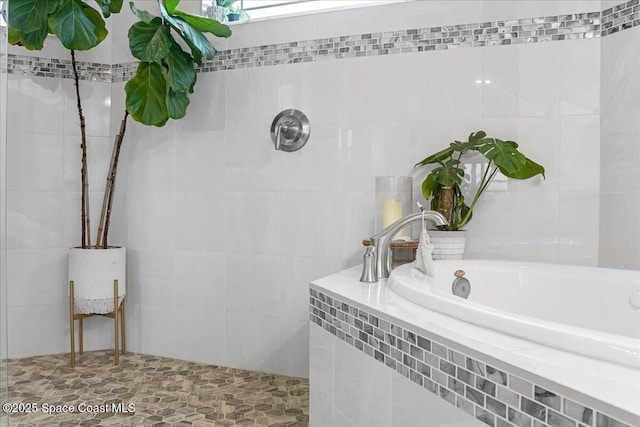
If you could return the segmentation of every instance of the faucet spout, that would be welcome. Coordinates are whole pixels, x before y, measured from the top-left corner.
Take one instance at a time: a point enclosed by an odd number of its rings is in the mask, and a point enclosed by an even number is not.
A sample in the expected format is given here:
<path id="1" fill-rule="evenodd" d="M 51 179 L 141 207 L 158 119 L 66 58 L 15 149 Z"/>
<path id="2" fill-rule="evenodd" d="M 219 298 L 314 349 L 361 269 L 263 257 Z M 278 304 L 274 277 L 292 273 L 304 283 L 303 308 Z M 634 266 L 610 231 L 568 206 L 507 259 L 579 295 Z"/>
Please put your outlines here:
<path id="1" fill-rule="evenodd" d="M 376 271 L 375 280 L 370 279 L 366 281 L 376 281 L 382 278 L 388 278 L 391 268 L 391 253 L 390 245 L 394 237 L 399 231 L 410 223 L 424 219 L 429 220 L 437 226 L 447 225 L 448 222 L 442 214 L 436 211 L 424 211 L 411 214 L 400 219 L 386 228 L 382 231 L 370 238 L 371 244 L 375 249 L 375 269 Z"/>

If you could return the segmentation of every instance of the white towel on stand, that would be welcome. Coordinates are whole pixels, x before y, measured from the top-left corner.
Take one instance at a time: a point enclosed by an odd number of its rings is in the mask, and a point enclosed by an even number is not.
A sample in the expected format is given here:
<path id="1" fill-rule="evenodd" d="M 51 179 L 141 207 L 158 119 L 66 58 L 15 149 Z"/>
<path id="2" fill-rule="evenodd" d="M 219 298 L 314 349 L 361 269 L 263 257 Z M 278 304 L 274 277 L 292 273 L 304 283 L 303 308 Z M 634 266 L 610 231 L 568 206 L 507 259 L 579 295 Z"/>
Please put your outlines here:
<path id="1" fill-rule="evenodd" d="M 433 248 L 426 228 L 423 228 L 420 235 L 419 242 L 417 250 L 416 255 L 415 267 L 424 273 L 428 276 L 433 277 L 435 273 L 435 268 L 432 257 Z"/>

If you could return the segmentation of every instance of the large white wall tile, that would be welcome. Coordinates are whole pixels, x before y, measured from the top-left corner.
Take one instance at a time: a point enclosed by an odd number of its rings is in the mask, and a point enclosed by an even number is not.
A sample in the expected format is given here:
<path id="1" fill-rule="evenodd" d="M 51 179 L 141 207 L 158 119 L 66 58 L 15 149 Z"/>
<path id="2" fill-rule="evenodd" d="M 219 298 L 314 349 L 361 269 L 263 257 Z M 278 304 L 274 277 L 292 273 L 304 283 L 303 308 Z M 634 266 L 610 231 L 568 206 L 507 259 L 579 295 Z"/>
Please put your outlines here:
<path id="1" fill-rule="evenodd" d="M 601 147 L 600 126 L 601 119 L 599 115 L 583 115 L 579 116 L 562 116 L 561 121 L 560 158 L 559 182 L 561 191 L 585 191 L 596 192 L 600 187 L 600 151 Z"/>
<path id="2" fill-rule="evenodd" d="M 225 193 L 200 193 L 175 193 L 175 249 L 186 251 L 210 251 L 223 252 L 225 247 Z"/>
<path id="3" fill-rule="evenodd" d="M 282 341 L 277 334 L 280 330 L 281 320 L 275 317 L 265 317 L 234 314 L 226 314 L 226 365 L 233 367 L 263 371 L 273 370 L 275 366 L 281 366 L 280 358 L 282 353 Z"/>
<path id="4" fill-rule="evenodd" d="M 10 74 L 7 80 L 7 101 L 10 106 L 7 110 L 7 132 L 14 132 L 41 133 L 58 135 L 63 134 L 65 94 L 60 80 L 41 77 L 28 77 L 18 74 Z"/>
<path id="5" fill-rule="evenodd" d="M 196 310 L 219 313 L 225 313 L 225 297 L 226 272 L 225 257 L 224 253 L 200 252 L 189 251 L 185 252 L 179 251 L 174 253 L 173 264 L 173 281 L 178 290 L 175 293 L 175 304 L 177 308 L 185 310 Z"/>
<path id="6" fill-rule="evenodd" d="M 601 88 L 601 106 L 603 114 L 610 114 L 623 111 L 640 108 L 640 79 L 637 71 L 640 65 L 640 29 L 635 28 L 609 35 L 603 38 L 601 46 L 602 52 L 601 71 L 602 75 Z"/>
<path id="7" fill-rule="evenodd" d="M 187 192 L 222 192 L 225 188 L 224 184 L 226 159 L 225 140 L 225 131 L 193 131 L 185 129 L 180 131 L 180 140 L 175 147 L 175 190 Z"/>
<path id="8" fill-rule="evenodd" d="M 584 192 L 560 192 L 559 217 L 559 263 L 595 266 L 598 265 L 599 242 L 598 233 L 593 231 L 599 230 L 600 206 L 600 196 L 597 187 Z"/>
<path id="9" fill-rule="evenodd" d="M 281 253 L 282 233 L 286 223 L 285 219 L 289 218 L 290 213 L 285 216 L 282 206 L 282 193 L 231 193 L 226 193 L 225 240 L 226 252 L 231 253 L 254 254 L 271 254 L 276 255 Z"/>
<path id="10" fill-rule="evenodd" d="M 86 134 L 89 136 L 110 137 L 111 83 L 80 81 L 80 94 L 83 112 L 85 117 Z M 64 126 L 63 130 L 66 135 L 81 135 L 80 122 L 77 107 L 77 102 L 75 85 L 73 79 L 66 79 L 61 82 L 64 95 Z M 104 58 L 100 60 L 104 62 Z"/>
<path id="11" fill-rule="evenodd" d="M 174 122 L 178 134 L 183 134 L 184 132 L 203 131 L 217 131 L 225 129 L 226 116 L 227 88 L 226 82 L 228 73 L 220 72 L 213 73 L 198 73 L 197 80 L 193 94 L 189 94 L 190 101 L 185 118 Z M 236 122 L 236 125 L 241 124 Z"/>
<path id="12" fill-rule="evenodd" d="M 482 50 L 482 61 L 481 65 L 482 75 L 482 105 L 483 117 L 512 117 L 517 116 L 519 105 L 519 76 L 518 72 L 519 68 L 517 52 L 512 49 L 503 47 L 490 47 Z"/>
<path id="13" fill-rule="evenodd" d="M 357 426 L 391 426 L 391 378 L 395 373 L 386 366 L 375 359 L 368 357 L 362 357 L 361 352 L 343 341 L 335 341 L 334 391 L 335 407 Z"/>
<path id="14" fill-rule="evenodd" d="M 600 113 L 601 45 L 601 39 L 594 38 L 592 39 L 573 40 L 569 43 L 560 43 L 560 71 L 561 75 L 560 86 L 560 108 L 561 114 L 596 114 Z M 565 3 L 580 3 L 573 1 L 568 1 Z"/>
<path id="15" fill-rule="evenodd" d="M 640 162 L 640 109 L 616 113 L 611 115 L 603 114 L 601 121 L 601 132 L 602 138 L 600 151 L 601 167 L 601 190 L 605 192 L 640 191 L 640 170 L 637 166 Z"/>
<path id="16" fill-rule="evenodd" d="M 518 57 L 518 112 L 520 116 L 543 116 L 558 115 L 560 111 L 560 43 L 534 43 L 519 45 L 516 49 Z"/>
<path id="17" fill-rule="evenodd" d="M 7 248 L 63 248 L 77 245 L 80 241 L 81 232 L 80 211 L 79 207 L 80 193 L 71 193 L 26 191 L 7 192 Z"/>
<path id="18" fill-rule="evenodd" d="M 342 100 L 345 110 L 345 122 L 350 123 L 378 123 L 406 121 L 408 113 L 408 105 L 407 101 L 412 89 L 408 79 L 411 62 L 410 55 L 396 55 L 391 62 L 384 56 L 355 58 L 350 60 L 344 74 L 344 91 Z"/>
<path id="19" fill-rule="evenodd" d="M 483 77 L 482 69 L 478 66 L 484 53 L 484 49 L 453 49 L 449 50 L 432 52 L 426 55 L 422 53 L 409 55 L 409 80 L 412 86 L 409 95 L 409 119 L 414 120 L 436 120 L 457 118 L 461 119 L 478 118 L 482 116 Z M 467 64 L 478 64 L 470 68 Z"/>
<path id="20" fill-rule="evenodd" d="M 259 129 L 268 137 L 271 122 L 278 113 L 285 108 L 292 108 L 283 104 L 285 90 L 282 75 L 282 67 L 274 66 L 242 69 L 227 73 L 226 129 L 237 131 L 251 129 Z"/>
<path id="21" fill-rule="evenodd" d="M 129 199 L 127 204 L 129 215 L 128 240 L 127 244 L 133 247 L 141 249 L 173 249 L 175 240 L 174 225 L 175 211 L 175 197 L 173 193 L 158 193 L 154 192 L 137 194 Z"/>
<path id="22" fill-rule="evenodd" d="M 22 306 L 52 304 L 63 304 L 67 302 L 68 288 L 67 280 L 68 250 L 64 248 L 54 248 L 50 249 L 9 249 L 6 254 L 7 291 L 7 306 Z"/>
<path id="23" fill-rule="evenodd" d="M 144 250 L 129 248 L 127 252 L 127 274 L 128 284 L 127 288 L 128 296 L 132 303 L 165 308 L 175 307 L 176 295 L 181 281 L 174 278 L 174 255 L 172 251 Z"/>
<path id="24" fill-rule="evenodd" d="M 605 267 L 632 269 L 640 269 L 640 218 L 637 214 L 640 210 L 640 195 L 636 193 L 602 193 L 600 197 L 600 220 L 599 265 Z"/>
<path id="25" fill-rule="evenodd" d="M 7 162 L 6 189 L 11 190 L 22 190 L 59 191 L 63 189 L 63 140 L 62 135 L 28 133 L 22 132 L 10 132 L 7 136 L 7 158 L 12 160 Z"/>
<path id="26" fill-rule="evenodd" d="M 174 144 L 178 144 L 174 123 L 170 122 L 162 128 L 149 127 L 130 121 L 128 125 L 126 134 L 127 144 L 123 143 L 122 156 L 127 158 L 128 185 L 127 190 L 131 192 L 166 191 L 173 191 L 175 184 Z"/>
<path id="27" fill-rule="evenodd" d="M 283 174 L 282 170 L 283 156 L 290 154 L 276 150 L 270 136 L 270 120 L 268 124 L 259 129 L 236 128 L 232 126 L 232 131 L 227 131 L 226 150 L 225 185 L 226 192 L 247 192 L 270 191 L 281 191 L 283 184 Z M 271 120 L 281 111 L 275 111 Z"/>
<path id="28" fill-rule="evenodd" d="M 8 348 L 10 352 L 10 357 L 24 357 L 38 355 L 62 353 L 69 350 L 69 317 L 68 304 L 48 304 L 46 305 L 35 305 L 12 307 L 8 307 L 7 311 L 8 339 Z M 36 331 L 38 339 L 32 339 Z M 29 340 L 24 337 L 31 337 Z"/>
<path id="29" fill-rule="evenodd" d="M 176 332 L 175 339 L 170 339 L 175 347 L 175 357 L 183 360 L 187 360 L 216 365 L 226 365 L 225 350 L 225 315 L 221 313 L 211 312 L 207 310 L 177 310 L 172 312 L 172 319 L 175 323 Z"/>
<path id="30" fill-rule="evenodd" d="M 283 257 L 266 255 L 244 255 L 226 254 L 226 269 L 227 273 L 225 291 L 226 298 L 225 305 L 225 312 L 259 316 L 278 316 L 283 310 L 283 301 L 285 297 L 285 288 L 284 284 L 285 268 Z"/>

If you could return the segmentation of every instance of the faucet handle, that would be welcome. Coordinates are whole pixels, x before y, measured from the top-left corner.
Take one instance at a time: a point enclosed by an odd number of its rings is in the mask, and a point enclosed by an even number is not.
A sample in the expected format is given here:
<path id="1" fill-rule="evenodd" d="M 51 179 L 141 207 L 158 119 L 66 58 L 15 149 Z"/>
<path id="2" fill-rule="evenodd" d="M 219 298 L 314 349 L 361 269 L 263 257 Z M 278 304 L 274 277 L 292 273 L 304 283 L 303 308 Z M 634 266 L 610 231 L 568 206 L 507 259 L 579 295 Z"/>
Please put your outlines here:
<path id="1" fill-rule="evenodd" d="M 377 273 L 376 268 L 376 247 L 372 245 L 366 247 L 364 256 L 363 271 L 360 280 L 362 282 L 370 283 L 374 283 L 378 281 Z"/>

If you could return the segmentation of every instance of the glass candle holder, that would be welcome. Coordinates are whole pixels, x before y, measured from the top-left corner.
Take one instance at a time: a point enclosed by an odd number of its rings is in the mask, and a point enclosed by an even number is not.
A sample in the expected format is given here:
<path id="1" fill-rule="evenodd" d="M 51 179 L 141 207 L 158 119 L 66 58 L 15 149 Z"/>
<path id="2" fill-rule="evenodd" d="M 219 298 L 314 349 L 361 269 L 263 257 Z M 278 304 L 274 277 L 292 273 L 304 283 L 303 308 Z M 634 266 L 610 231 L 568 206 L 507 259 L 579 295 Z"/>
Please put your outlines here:
<path id="1" fill-rule="evenodd" d="M 412 177 L 406 176 L 379 176 L 375 178 L 375 227 L 376 233 L 381 231 L 398 220 L 407 215 L 411 212 L 412 202 Z M 396 239 L 401 238 L 405 236 L 404 230 L 402 230 L 396 235 Z"/>

